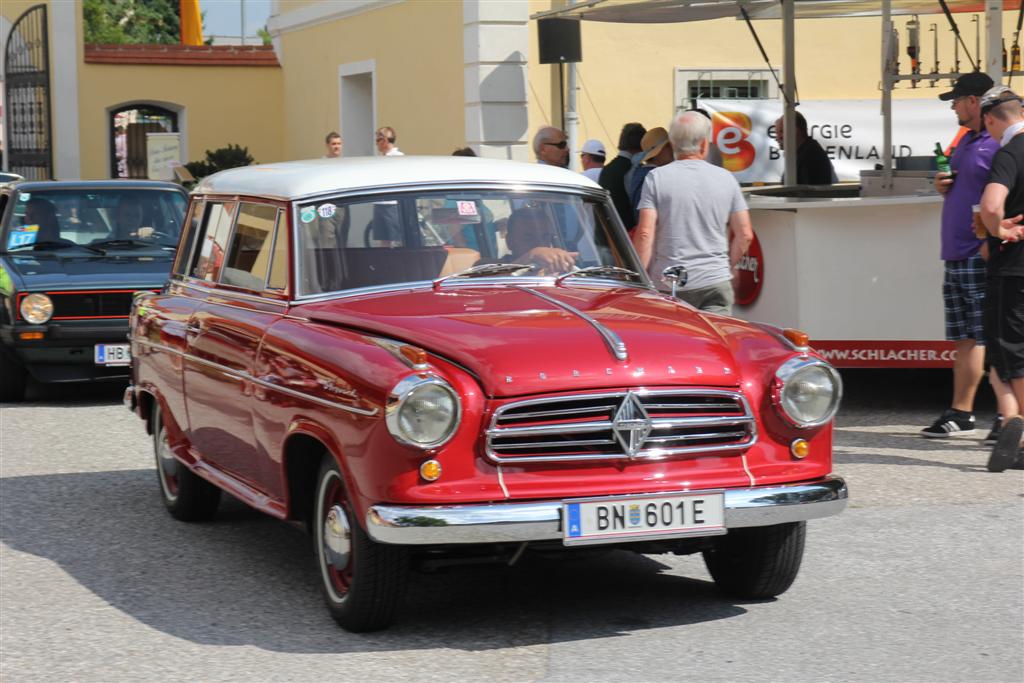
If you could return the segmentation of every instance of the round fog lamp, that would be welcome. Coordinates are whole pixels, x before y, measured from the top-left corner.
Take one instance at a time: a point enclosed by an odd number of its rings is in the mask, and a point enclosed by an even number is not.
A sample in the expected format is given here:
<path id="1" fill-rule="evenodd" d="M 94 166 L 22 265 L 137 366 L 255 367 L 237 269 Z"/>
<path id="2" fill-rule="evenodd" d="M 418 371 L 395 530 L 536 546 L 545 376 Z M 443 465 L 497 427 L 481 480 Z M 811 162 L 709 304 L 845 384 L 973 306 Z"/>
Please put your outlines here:
<path id="1" fill-rule="evenodd" d="M 440 478 L 442 471 L 441 464 L 437 461 L 432 459 L 424 462 L 420 465 L 419 471 L 422 478 L 427 481 L 435 481 Z"/>
<path id="2" fill-rule="evenodd" d="M 20 304 L 20 312 L 24 320 L 32 324 L 42 324 L 48 321 L 52 317 L 54 309 L 52 300 L 46 294 L 36 293 L 32 293 L 23 298 Z"/>
<path id="3" fill-rule="evenodd" d="M 810 452 L 810 448 L 809 444 L 806 440 L 797 438 L 793 441 L 790 448 L 792 455 L 798 459 L 802 459 L 808 456 Z"/>

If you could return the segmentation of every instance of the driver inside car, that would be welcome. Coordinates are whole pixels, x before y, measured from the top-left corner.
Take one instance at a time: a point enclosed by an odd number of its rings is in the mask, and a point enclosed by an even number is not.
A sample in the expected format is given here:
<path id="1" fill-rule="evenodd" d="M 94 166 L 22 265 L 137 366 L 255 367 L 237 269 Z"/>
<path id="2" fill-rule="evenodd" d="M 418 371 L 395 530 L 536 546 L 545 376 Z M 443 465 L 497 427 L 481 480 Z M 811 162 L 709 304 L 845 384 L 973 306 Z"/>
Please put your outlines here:
<path id="1" fill-rule="evenodd" d="M 154 227 L 144 226 L 144 209 L 142 203 L 137 197 L 126 196 L 121 199 L 117 207 L 115 219 L 115 235 L 117 239 L 139 238 L 144 239 L 154 237 Z"/>
<path id="2" fill-rule="evenodd" d="M 523 207 L 512 212 L 507 221 L 507 244 L 511 252 L 499 262 L 530 264 L 536 266 L 535 273 L 539 275 L 552 275 L 569 271 L 574 268 L 578 252 L 570 252 L 555 245 L 558 240 L 555 227 L 546 213 L 539 207 Z"/>

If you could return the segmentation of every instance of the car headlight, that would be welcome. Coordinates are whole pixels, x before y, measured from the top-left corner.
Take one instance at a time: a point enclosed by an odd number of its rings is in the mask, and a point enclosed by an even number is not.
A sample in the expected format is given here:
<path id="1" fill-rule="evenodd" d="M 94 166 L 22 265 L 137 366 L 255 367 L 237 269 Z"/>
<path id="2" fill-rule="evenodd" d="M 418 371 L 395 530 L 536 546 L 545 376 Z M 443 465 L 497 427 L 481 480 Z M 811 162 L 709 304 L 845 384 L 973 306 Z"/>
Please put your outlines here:
<path id="1" fill-rule="evenodd" d="M 785 362 L 776 372 L 772 394 L 773 400 L 782 416 L 795 426 L 803 428 L 819 426 L 828 422 L 834 417 L 838 409 L 842 393 L 842 384 L 838 372 L 829 364 L 821 360 L 802 357 L 795 357 Z"/>
<path id="2" fill-rule="evenodd" d="M 33 293 L 24 297 L 20 304 L 20 312 L 23 318 L 28 322 L 34 324 L 42 324 L 48 321 L 52 317 L 54 309 L 52 300 L 45 294 L 37 293 Z"/>
<path id="3" fill-rule="evenodd" d="M 391 392 L 386 410 L 386 423 L 391 434 L 401 443 L 421 448 L 433 448 L 441 445 L 451 438 L 459 422 L 461 410 L 460 402 L 453 388 L 446 382 L 438 377 L 413 375 L 402 379 Z"/>

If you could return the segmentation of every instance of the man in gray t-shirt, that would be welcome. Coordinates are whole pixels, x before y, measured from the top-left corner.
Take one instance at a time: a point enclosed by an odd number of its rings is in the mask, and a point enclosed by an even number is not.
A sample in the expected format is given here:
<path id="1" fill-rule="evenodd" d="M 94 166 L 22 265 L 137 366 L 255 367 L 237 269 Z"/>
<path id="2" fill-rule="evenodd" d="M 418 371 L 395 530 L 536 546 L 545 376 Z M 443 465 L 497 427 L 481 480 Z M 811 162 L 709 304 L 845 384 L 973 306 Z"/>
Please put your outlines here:
<path id="1" fill-rule="evenodd" d="M 639 222 L 634 235 L 634 242 L 642 262 L 655 282 L 661 282 L 662 269 L 674 265 L 685 265 L 688 276 L 686 284 L 677 294 L 681 299 L 702 310 L 730 315 L 734 298 L 732 284 L 734 269 L 753 238 L 748 209 L 737 182 L 731 173 L 705 161 L 709 149 L 710 122 L 698 112 L 685 112 L 675 117 L 668 134 L 675 152 L 676 161 L 650 172 L 645 180 L 639 206 Z M 731 246 L 728 237 L 729 230 L 733 235 Z"/>

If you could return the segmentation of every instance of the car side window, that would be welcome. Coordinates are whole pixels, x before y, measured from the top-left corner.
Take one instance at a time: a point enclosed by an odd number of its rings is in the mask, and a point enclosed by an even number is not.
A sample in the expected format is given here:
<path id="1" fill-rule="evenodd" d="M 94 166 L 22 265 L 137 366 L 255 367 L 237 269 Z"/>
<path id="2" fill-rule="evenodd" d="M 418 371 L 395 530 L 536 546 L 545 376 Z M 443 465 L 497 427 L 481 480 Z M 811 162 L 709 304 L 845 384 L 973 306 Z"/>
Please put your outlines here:
<path id="1" fill-rule="evenodd" d="M 238 216 L 227 253 L 226 261 L 220 276 L 220 283 L 256 291 L 260 291 L 264 289 L 270 265 L 278 208 L 268 205 L 244 202 L 239 205 Z"/>
<path id="2" fill-rule="evenodd" d="M 180 246 L 173 272 L 176 276 L 185 274 L 187 264 L 192 263 L 192 256 L 205 208 L 205 199 L 199 199 L 193 202 L 185 226 L 185 232 L 180 241 Z"/>
<path id="3" fill-rule="evenodd" d="M 279 211 L 277 215 L 273 251 L 267 288 L 274 290 L 287 290 L 289 268 L 288 263 L 289 250 L 288 245 L 288 223 L 285 211 Z"/>
<path id="4" fill-rule="evenodd" d="M 212 282 L 217 281 L 224 262 L 227 244 L 237 206 L 237 202 L 208 202 L 201 232 L 193 260 L 192 275 L 197 278 Z"/>

